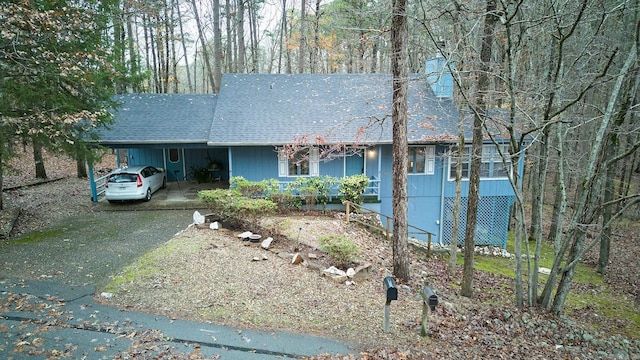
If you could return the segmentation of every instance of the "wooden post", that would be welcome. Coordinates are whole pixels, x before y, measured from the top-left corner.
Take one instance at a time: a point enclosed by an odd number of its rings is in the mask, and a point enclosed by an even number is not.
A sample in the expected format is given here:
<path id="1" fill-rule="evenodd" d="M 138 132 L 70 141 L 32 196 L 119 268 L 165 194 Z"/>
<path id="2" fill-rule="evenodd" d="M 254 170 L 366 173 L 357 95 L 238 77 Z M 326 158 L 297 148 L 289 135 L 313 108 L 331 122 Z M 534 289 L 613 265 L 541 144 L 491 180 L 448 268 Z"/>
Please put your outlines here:
<path id="1" fill-rule="evenodd" d="M 389 332 L 390 312 L 390 301 L 387 301 L 385 305 L 384 314 L 384 331 L 385 333 Z"/>
<path id="2" fill-rule="evenodd" d="M 428 236 L 428 241 L 427 254 L 427 258 L 430 258 L 430 253 L 432 237 L 432 235 L 429 231 Z"/>
<path id="3" fill-rule="evenodd" d="M 427 319 L 428 315 L 429 307 L 425 301 L 423 301 L 422 313 L 421 320 L 421 336 L 426 337 L 428 328 Z"/>
<path id="4" fill-rule="evenodd" d="M 391 240 L 390 235 L 390 220 L 387 216 L 386 221 L 386 228 L 385 226 L 387 240 L 389 241 Z"/>
<path id="5" fill-rule="evenodd" d="M 346 201 L 346 222 L 349 223 L 350 219 L 350 202 L 348 201 Z"/>

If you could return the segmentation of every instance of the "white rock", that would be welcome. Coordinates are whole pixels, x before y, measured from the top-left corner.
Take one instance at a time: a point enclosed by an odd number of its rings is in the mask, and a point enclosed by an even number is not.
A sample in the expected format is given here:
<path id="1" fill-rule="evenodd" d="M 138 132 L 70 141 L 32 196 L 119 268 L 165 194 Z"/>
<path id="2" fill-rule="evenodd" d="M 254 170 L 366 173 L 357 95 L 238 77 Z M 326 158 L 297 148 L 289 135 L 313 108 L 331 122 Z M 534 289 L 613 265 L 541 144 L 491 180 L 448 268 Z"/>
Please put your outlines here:
<path id="1" fill-rule="evenodd" d="M 214 223 L 210 223 L 210 229 L 214 230 L 218 230 L 219 228 L 219 223 L 217 222 L 212 222 Z"/>
<path id="2" fill-rule="evenodd" d="M 102 292 L 101 295 L 101 297 L 108 299 L 112 298 L 115 295 L 112 293 L 106 292 Z"/>
<path id="3" fill-rule="evenodd" d="M 273 238 L 271 237 L 269 237 L 262 241 L 261 246 L 264 249 L 268 249 L 270 246 L 273 240 Z"/>
<path id="4" fill-rule="evenodd" d="M 346 272 L 346 276 L 349 278 L 353 278 L 353 275 L 354 277 L 356 273 L 355 269 L 351 268 L 348 268 Z"/>
<path id="5" fill-rule="evenodd" d="M 202 215 L 197 211 L 195 211 L 193 215 L 193 223 L 196 224 L 201 224 L 205 222 L 205 217 Z"/>
<path id="6" fill-rule="evenodd" d="M 322 271 L 327 274 L 341 276 L 345 276 L 346 278 L 347 274 L 345 272 L 333 266 L 332 266 Z"/>
<path id="7" fill-rule="evenodd" d="M 545 268 L 544 267 L 540 267 L 539 269 L 539 273 L 543 274 L 550 275 L 551 271 L 551 269 Z"/>
<path id="8" fill-rule="evenodd" d="M 254 234 L 253 233 L 249 231 L 246 231 L 238 235 L 239 238 L 246 239 L 250 237 L 250 236 Z"/>

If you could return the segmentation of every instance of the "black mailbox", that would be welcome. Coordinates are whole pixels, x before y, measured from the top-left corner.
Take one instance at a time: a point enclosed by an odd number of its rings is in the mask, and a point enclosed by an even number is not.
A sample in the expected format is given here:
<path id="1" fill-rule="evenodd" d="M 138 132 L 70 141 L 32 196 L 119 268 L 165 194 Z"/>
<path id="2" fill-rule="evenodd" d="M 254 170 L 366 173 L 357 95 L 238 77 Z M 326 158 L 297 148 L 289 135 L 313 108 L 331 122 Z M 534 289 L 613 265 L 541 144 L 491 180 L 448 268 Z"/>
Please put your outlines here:
<path id="1" fill-rule="evenodd" d="M 435 311 L 435 307 L 437 306 L 438 302 L 438 298 L 437 296 L 431 287 L 427 285 L 423 287 L 422 293 L 423 301 L 429 306 L 431 311 Z"/>
<path id="2" fill-rule="evenodd" d="M 393 277 L 389 276 L 384 278 L 383 282 L 386 293 L 386 299 L 387 303 L 388 303 L 393 300 L 397 300 L 397 289 L 395 281 Z"/>

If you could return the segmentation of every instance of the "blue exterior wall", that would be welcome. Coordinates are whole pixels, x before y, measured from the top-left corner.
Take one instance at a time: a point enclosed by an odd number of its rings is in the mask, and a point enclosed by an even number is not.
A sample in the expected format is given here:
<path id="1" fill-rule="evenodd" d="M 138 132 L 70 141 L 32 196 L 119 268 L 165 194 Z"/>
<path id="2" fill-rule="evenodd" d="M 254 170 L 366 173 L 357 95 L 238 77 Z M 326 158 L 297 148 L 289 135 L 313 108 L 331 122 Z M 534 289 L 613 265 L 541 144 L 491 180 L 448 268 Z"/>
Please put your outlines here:
<path id="1" fill-rule="evenodd" d="M 264 146 L 262 147 L 231 147 L 229 150 L 231 172 L 231 176 L 241 176 L 251 181 L 257 181 L 274 178 L 283 182 L 290 181 L 294 181 L 296 177 L 279 177 L 278 170 L 278 154 L 273 146 Z M 337 157 L 329 161 L 320 160 L 319 165 L 319 175 L 323 176 L 342 177 L 344 176 L 347 165 L 344 157 Z M 369 157 L 369 153 L 365 153 L 365 164 L 367 176 L 378 176 L 377 163 L 377 158 Z M 357 158 L 356 162 L 362 161 Z"/>
<path id="2" fill-rule="evenodd" d="M 422 240 L 428 240 L 426 235 L 411 233 L 417 231 L 410 226 L 419 228 L 437 235 L 431 240 L 446 244 L 450 243 L 451 231 L 451 208 L 452 200 L 455 195 L 455 181 L 448 179 L 449 159 L 444 154 L 449 150 L 449 146 L 437 145 L 434 174 L 409 175 L 407 180 L 409 201 L 408 208 L 409 236 Z M 479 224 L 477 230 L 480 244 L 492 245 L 504 247 L 506 243 L 507 230 L 509 214 L 509 207 L 513 199 L 513 191 L 508 180 L 482 179 L 480 186 L 481 205 L 478 214 Z M 385 215 L 392 216 L 392 160 L 391 145 L 381 146 L 381 197 L 380 212 Z M 464 208 L 460 215 L 459 224 L 459 237 L 464 235 L 464 229 L 466 221 L 466 195 L 468 191 L 468 181 L 463 181 L 461 191 L 463 198 Z"/>
<path id="3" fill-rule="evenodd" d="M 127 162 L 129 166 L 144 165 L 150 165 L 161 168 L 165 167 L 162 148 L 132 148 L 127 150 Z"/>
<path id="4" fill-rule="evenodd" d="M 431 240 L 447 244 L 451 242 L 451 214 L 455 192 L 455 182 L 448 178 L 449 168 L 449 158 L 443 155 L 449 150 L 448 146 L 436 145 L 434 174 L 417 174 L 408 176 L 408 204 L 409 236 L 426 241 L 428 235 L 416 233 L 426 231 L 438 235 Z M 212 160 L 221 166 L 220 176 L 225 181 L 234 176 L 242 176 L 248 180 L 255 181 L 274 178 L 283 182 L 295 180 L 295 177 L 278 177 L 278 154 L 273 146 L 253 147 L 246 146 L 225 148 L 185 148 L 184 165 L 188 173 L 188 180 L 194 179 L 189 169 L 207 167 Z M 513 200 L 513 192 L 507 179 L 482 179 L 480 185 L 480 207 L 478 212 L 477 243 L 505 247 L 508 227 L 509 208 Z M 379 145 L 370 148 L 362 153 L 365 172 L 370 179 L 380 180 L 379 198 L 380 196 L 379 212 L 387 216 L 392 217 L 392 145 Z M 128 149 L 129 165 L 149 164 L 164 168 L 163 148 L 148 147 Z M 338 157 L 329 161 L 319 160 L 319 174 L 323 176 L 343 177 L 348 166 L 344 157 Z M 466 195 L 468 191 L 468 181 L 463 181 L 458 243 L 463 243 L 466 217 Z M 517 165 L 518 171 L 522 171 L 522 163 Z"/>

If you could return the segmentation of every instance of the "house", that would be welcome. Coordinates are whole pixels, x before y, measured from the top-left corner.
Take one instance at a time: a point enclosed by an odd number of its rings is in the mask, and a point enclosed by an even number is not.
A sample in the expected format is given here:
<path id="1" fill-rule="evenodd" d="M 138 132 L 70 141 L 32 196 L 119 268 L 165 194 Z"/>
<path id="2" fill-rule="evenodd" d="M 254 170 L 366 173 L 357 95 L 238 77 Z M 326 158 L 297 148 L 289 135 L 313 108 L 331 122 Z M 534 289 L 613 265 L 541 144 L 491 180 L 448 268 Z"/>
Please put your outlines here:
<path id="1" fill-rule="evenodd" d="M 390 74 L 225 74 L 218 95 L 158 94 L 136 94 L 119 96 L 121 105 L 114 115 L 115 122 L 111 129 L 102 133 L 101 144 L 116 149 L 126 149 L 128 165 L 147 164 L 167 168 L 169 180 L 192 180 L 201 171 L 210 171 L 212 176 L 225 180 L 238 175 L 253 181 L 275 178 L 282 182 L 291 181 L 300 176 L 326 175 L 340 177 L 365 173 L 375 184 L 379 202 L 375 211 L 392 216 L 392 144 L 391 97 L 392 79 Z M 457 130 L 458 112 L 444 86 L 431 87 L 424 74 L 414 74 L 409 79 L 408 104 L 408 166 L 409 224 L 437 235 L 434 241 L 450 243 L 455 185 L 455 160 L 448 155 L 458 142 Z M 482 178 L 480 187 L 481 197 L 478 213 L 477 243 L 505 247 L 510 206 L 513 199 L 513 192 L 506 176 L 506 171 L 516 171 L 512 165 L 504 166 L 493 144 L 487 143 L 483 150 Z M 461 204 L 459 243 L 463 242 L 466 207 L 466 197 Z M 470 145 L 466 149 L 462 176 L 468 178 Z M 292 145 L 299 156 L 289 157 L 285 152 Z M 470 128 L 464 127 L 465 139 L 471 139 Z M 468 192 L 467 182 L 463 181 L 462 195 Z"/>

